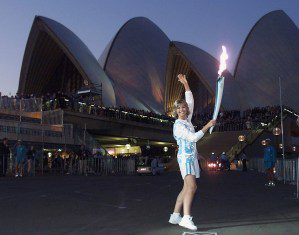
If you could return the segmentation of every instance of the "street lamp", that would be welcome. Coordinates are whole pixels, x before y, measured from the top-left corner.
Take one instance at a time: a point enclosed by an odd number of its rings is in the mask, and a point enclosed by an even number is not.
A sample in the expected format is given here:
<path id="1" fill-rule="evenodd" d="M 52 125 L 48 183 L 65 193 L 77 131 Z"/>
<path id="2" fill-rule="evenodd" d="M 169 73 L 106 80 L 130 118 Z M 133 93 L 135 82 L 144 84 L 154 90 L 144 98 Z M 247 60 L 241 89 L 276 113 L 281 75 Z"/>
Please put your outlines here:
<path id="1" fill-rule="evenodd" d="M 244 148 L 243 147 L 243 142 L 247 141 L 246 140 L 246 139 L 245 135 L 241 135 L 237 137 L 239 138 L 238 139 L 240 144 L 240 149 Z"/>
<path id="2" fill-rule="evenodd" d="M 244 142 L 246 138 L 245 135 L 240 135 L 238 138 L 238 139 L 240 142 Z"/>
<path id="3" fill-rule="evenodd" d="M 125 146 L 127 150 L 129 150 L 131 146 L 130 144 L 126 144 Z"/>
<path id="4" fill-rule="evenodd" d="M 273 135 L 277 136 L 281 134 L 281 129 L 277 127 L 275 128 L 274 128 L 272 132 L 273 132 Z"/>
<path id="5" fill-rule="evenodd" d="M 279 146 L 280 149 L 283 149 L 283 144 L 280 143 Z"/>
<path id="6" fill-rule="evenodd" d="M 278 137 L 281 133 L 281 129 L 277 127 L 275 127 L 272 131 L 273 135 L 277 137 L 275 138 L 276 142 L 276 147 L 277 149 L 280 148 L 280 145 L 278 145 Z"/>

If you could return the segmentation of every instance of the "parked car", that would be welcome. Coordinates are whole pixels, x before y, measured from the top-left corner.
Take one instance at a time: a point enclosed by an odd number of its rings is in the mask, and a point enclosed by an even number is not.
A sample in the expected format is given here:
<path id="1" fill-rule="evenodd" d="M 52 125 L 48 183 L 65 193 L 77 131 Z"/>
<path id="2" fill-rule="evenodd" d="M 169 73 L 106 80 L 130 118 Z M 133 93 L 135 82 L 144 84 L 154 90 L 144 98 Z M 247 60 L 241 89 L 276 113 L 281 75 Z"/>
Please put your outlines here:
<path id="1" fill-rule="evenodd" d="M 140 157 L 137 166 L 137 174 L 141 175 L 145 174 L 152 175 L 158 175 L 164 172 L 165 165 L 161 161 L 160 162 L 158 158 Z"/>

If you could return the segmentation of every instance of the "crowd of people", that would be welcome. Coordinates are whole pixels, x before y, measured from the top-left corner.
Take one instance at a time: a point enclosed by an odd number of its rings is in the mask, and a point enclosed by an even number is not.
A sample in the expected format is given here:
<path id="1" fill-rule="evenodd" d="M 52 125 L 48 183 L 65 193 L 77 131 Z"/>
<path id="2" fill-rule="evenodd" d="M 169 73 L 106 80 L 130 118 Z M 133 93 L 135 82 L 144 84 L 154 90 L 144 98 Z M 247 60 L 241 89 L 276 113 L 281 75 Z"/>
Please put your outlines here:
<path id="1" fill-rule="evenodd" d="M 12 97 L 4 96 L 0 96 L 0 108 L 9 108 L 18 110 L 20 109 L 37 111 L 41 109 L 45 111 L 49 110 L 62 109 L 94 115 L 113 119 L 126 120 L 143 123 L 171 127 L 174 122 L 174 118 L 165 114 L 159 114 L 152 112 L 123 106 L 115 107 L 108 107 L 102 106 L 100 101 L 94 96 L 84 96 L 75 94 L 67 95 L 62 92 L 60 92 L 53 94 L 49 93 L 41 97 L 37 97 L 33 95 L 17 95 Z M 259 123 L 268 123 L 276 116 L 280 114 L 280 108 L 277 106 L 269 106 L 265 107 L 257 107 L 243 111 L 235 110 L 220 111 L 214 131 L 228 131 L 246 130 L 254 129 Z M 212 118 L 213 112 L 207 112 L 194 114 L 193 119 L 194 124 L 197 128 L 201 128 L 206 122 Z"/>
<path id="2" fill-rule="evenodd" d="M 220 112 L 216 122 L 215 131 L 227 131 L 248 130 L 254 129 L 254 128 L 262 123 L 266 124 L 272 121 L 276 116 L 280 115 L 280 106 L 268 106 L 266 107 L 254 107 L 256 108 L 246 110 L 242 112 L 238 110 L 232 110 L 224 111 Z M 212 118 L 213 112 L 208 112 L 210 113 L 205 113 L 198 115 L 194 118 L 194 122 L 196 126 L 201 127 L 209 120 Z"/>
<path id="3" fill-rule="evenodd" d="M 4 137 L 0 146 L 0 176 L 6 176 L 7 174 L 14 175 L 15 178 L 21 178 L 24 176 L 33 176 L 37 172 L 41 174 L 47 173 L 54 174 L 74 174 L 78 175 L 97 174 L 124 174 L 133 173 L 136 169 L 132 165 L 135 160 L 137 156 L 122 156 L 122 155 L 115 157 L 106 155 L 99 151 L 92 153 L 85 145 L 81 145 L 79 149 L 73 148 L 69 148 L 65 152 L 60 149 L 55 149 L 51 151 L 43 150 L 39 147 L 36 147 L 32 145 L 25 144 L 22 140 L 18 140 L 16 144 L 9 144 L 8 139 Z"/>

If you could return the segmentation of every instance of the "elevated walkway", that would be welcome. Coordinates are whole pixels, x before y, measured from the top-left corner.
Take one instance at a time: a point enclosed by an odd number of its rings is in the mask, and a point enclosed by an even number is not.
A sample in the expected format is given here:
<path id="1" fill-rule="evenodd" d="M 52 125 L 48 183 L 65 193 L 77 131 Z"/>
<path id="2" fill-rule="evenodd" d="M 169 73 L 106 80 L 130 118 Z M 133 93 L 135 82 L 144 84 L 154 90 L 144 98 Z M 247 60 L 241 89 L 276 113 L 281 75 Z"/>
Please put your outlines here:
<path id="1" fill-rule="evenodd" d="M 238 137 L 241 135 L 248 135 L 249 131 L 229 131 L 225 132 L 214 132 L 210 135 L 209 133 L 205 134 L 205 136 L 202 140 L 197 143 L 197 149 L 199 154 L 207 160 L 210 156 L 213 151 L 217 156 L 221 154 L 223 152 L 228 152 L 232 146 L 238 143 Z"/>

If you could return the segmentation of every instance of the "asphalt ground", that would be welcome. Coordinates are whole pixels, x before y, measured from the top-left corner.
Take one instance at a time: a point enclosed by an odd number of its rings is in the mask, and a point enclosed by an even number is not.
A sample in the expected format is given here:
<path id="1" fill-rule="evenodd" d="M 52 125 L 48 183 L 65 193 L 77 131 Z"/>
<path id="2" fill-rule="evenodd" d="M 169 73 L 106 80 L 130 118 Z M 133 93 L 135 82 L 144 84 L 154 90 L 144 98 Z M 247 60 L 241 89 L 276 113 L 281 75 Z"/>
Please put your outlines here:
<path id="1" fill-rule="evenodd" d="M 180 174 L 176 172 L 155 176 L 60 176 L 26 177 L 21 179 L 5 178 L 0 178 L 0 234 L 135 234 L 168 235 L 197 234 L 175 225 L 168 224 L 169 215 L 172 211 L 176 198 L 182 186 L 182 180 Z M 198 234 L 284 234 L 299 234 L 299 200 L 294 199 L 295 186 L 278 183 L 275 188 L 268 188 L 264 186 L 266 176 L 253 172 L 244 172 L 233 171 L 229 172 L 204 172 L 198 183 L 198 189 L 193 206 L 193 220 L 198 227 Z"/>

